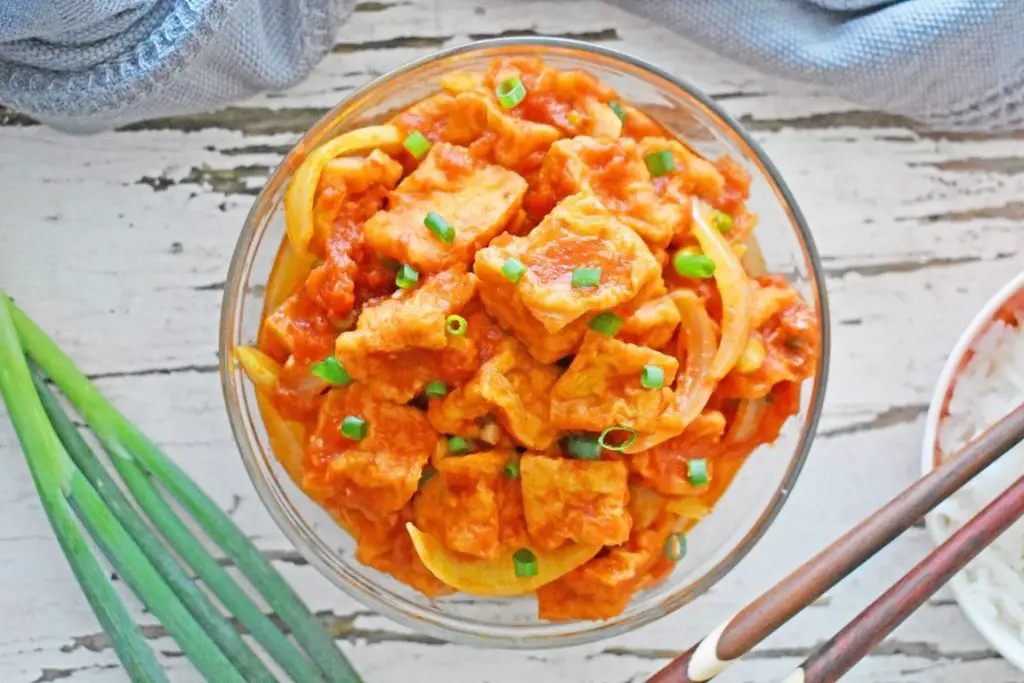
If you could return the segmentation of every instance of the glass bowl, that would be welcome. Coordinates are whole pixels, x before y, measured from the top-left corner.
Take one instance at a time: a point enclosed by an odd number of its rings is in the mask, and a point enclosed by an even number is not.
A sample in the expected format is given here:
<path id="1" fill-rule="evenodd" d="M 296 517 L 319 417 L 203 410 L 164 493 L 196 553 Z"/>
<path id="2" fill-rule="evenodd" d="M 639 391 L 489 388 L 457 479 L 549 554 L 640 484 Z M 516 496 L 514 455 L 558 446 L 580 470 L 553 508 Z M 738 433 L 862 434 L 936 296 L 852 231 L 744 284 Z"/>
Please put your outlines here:
<path id="1" fill-rule="evenodd" d="M 543 38 L 508 38 L 473 43 L 435 53 L 382 76 L 350 95 L 310 130 L 275 171 L 249 213 L 233 256 L 224 295 L 220 337 L 220 368 L 229 419 L 243 459 L 260 498 L 284 533 L 306 558 L 342 590 L 371 609 L 419 631 L 462 644 L 511 648 L 536 648 L 575 645 L 617 635 L 647 624 L 689 603 L 724 577 L 751 549 L 774 520 L 795 483 L 807 455 L 821 410 L 829 355 L 827 303 L 819 261 L 808 226 L 776 168 L 754 141 L 703 92 L 651 64 L 609 49 L 571 40 Z M 231 359 L 234 346 L 254 344 L 261 318 L 264 287 L 285 231 L 282 196 L 291 174 L 310 150 L 344 131 L 376 122 L 439 89 L 439 76 L 454 69 L 484 70 L 493 57 L 537 56 L 558 69 L 585 69 L 617 89 L 622 98 L 643 109 L 709 159 L 727 153 L 746 167 L 753 178 L 749 208 L 761 215 L 756 233 L 768 271 L 785 275 L 815 309 L 822 332 L 822 357 L 816 376 L 802 386 L 801 411 L 788 422 L 776 443 L 753 453 L 715 509 L 688 534 L 688 555 L 661 585 L 638 593 L 623 614 L 605 621 L 545 622 L 537 618 L 535 598 L 488 599 L 459 595 L 433 600 L 354 560 L 354 541 L 290 479 L 271 451 L 252 387 Z"/>

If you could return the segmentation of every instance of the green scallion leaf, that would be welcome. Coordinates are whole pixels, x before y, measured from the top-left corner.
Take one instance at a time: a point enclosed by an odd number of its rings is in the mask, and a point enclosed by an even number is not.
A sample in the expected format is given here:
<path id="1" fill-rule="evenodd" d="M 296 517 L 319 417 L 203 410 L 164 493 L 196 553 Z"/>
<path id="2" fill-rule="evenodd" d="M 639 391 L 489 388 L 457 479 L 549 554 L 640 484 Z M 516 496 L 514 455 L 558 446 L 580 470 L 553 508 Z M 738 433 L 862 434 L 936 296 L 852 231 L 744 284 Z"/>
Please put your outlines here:
<path id="1" fill-rule="evenodd" d="M 627 116 L 627 112 L 621 102 L 617 101 L 611 101 L 608 105 L 620 120 L 620 121 L 625 122 Z"/>
<path id="2" fill-rule="evenodd" d="M 728 233 L 733 227 L 733 218 L 729 215 L 721 211 L 716 211 L 712 218 L 713 225 L 722 233 Z"/>
<path id="3" fill-rule="evenodd" d="M 709 481 L 708 466 L 707 460 L 703 458 L 695 458 L 687 461 L 688 471 L 688 478 L 691 485 L 696 486 L 703 486 L 708 485 Z"/>
<path id="4" fill-rule="evenodd" d="M 673 562 L 678 562 L 685 556 L 687 549 L 686 536 L 682 533 L 676 533 L 668 536 L 664 546 L 664 551 L 666 558 Z"/>
<path id="5" fill-rule="evenodd" d="M 403 141 L 403 146 L 412 156 L 418 160 L 422 160 L 427 154 L 431 147 L 431 143 L 423 134 L 418 131 L 414 131 Z"/>
<path id="6" fill-rule="evenodd" d="M 418 489 L 422 489 L 423 486 L 432 478 L 437 474 L 437 471 L 432 465 L 428 464 L 423 468 L 418 484 Z"/>
<path id="7" fill-rule="evenodd" d="M 537 558 L 534 552 L 528 548 L 520 548 L 514 552 L 513 557 L 514 568 L 516 576 L 522 578 L 529 578 L 537 575 L 538 571 L 538 567 Z"/>
<path id="8" fill-rule="evenodd" d="M 448 389 L 446 383 L 440 380 L 430 380 L 425 387 L 425 395 L 429 398 L 443 398 L 447 395 Z"/>
<path id="9" fill-rule="evenodd" d="M 571 436 L 566 439 L 566 448 L 570 455 L 581 460 L 599 460 L 601 456 L 601 447 L 596 438 L 584 436 Z"/>
<path id="10" fill-rule="evenodd" d="M 644 160 L 649 172 L 652 177 L 658 177 L 663 176 L 676 169 L 675 162 L 670 150 L 664 149 L 645 156 Z"/>
<path id="11" fill-rule="evenodd" d="M 368 435 L 368 423 L 363 417 L 349 415 L 344 418 L 342 422 L 339 430 L 342 436 L 352 440 L 359 441 L 363 440 Z"/>
<path id="12" fill-rule="evenodd" d="M 338 359 L 334 355 L 329 357 L 310 366 L 310 373 L 333 385 L 344 386 L 352 382 L 352 379 Z"/>
<path id="13" fill-rule="evenodd" d="M 506 462 L 503 467 L 504 474 L 511 480 L 516 480 L 520 478 L 520 465 L 517 459 L 512 458 L 507 461 Z"/>
<path id="14" fill-rule="evenodd" d="M 453 336 L 462 336 L 468 331 L 468 323 L 464 317 L 455 314 L 447 316 L 446 321 L 446 331 Z"/>
<path id="15" fill-rule="evenodd" d="M 509 109 L 514 108 L 524 100 L 527 93 L 524 85 L 518 77 L 513 76 L 505 80 L 497 87 L 496 92 L 499 102 L 502 108 Z"/>
<path id="16" fill-rule="evenodd" d="M 602 431 L 598 438 L 598 442 L 604 449 L 615 451 L 623 451 L 635 442 L 637 438 L 637 432 L 631 428 L 620 426 L 613 426 Z M 626 434 L 626 440 L 618 444 L 610 444 L 607 439 L 611 436 L 618 436 L 621 432 Z"/>
<path id="17" fill-rule="evenodd" d="M 623 322 L 623 318 L 615 313 L 609 312 L 602 312 L 593 318 L 588 325 L 590 329 L 594 331 L 609 337 L 614 337 L 622 326 Z"/>
<path id="18" fill-rule="evenodd" d="M 502 275 L 515 284 L 518 284 L 527 271 L 527 267 L 520 261 L 514 258 L 510 258 L 505 261 L 501 269 Z"/>
<path id="19" fill-rule="evenodd" d="M 641 384 L 644 388 L 653 389 L 658 389 L 664 387 L 664 369 L 658 366 L 649 364 L 644 366 L 641 373 Z"/>
<path id="20" fill-rule="evenodd" d="M 424 221 L 425 226 L 439 239 L 446 244 L 452 244 L 455 239 L 455 229 L 445 221 L 445 219 L 436 212 L 431 211 L 425 216 Z"/>
<path id="21" fill-rule="evenodd" d="M 419 272 L 414 268 L 407 264 L 403 264 L 398 270 L 396 274 L 395 285 L 402 289 L 411 289 L 417 285 L 419 278 Z"/>
<path id="22" fill-rule="evenodd" d="M 705 254 L 692 254 L 679 249 L 673 257 L 673 267 L 680 276 L 704 279 L 711 278 L 714 274 L 716 266 L 715 261 Z"/>
<path id="23" fill-rule="evenodd" d="M 572 274 L 571 281 L 572 286 L 576 288 L 587 288 L 599 286 L 602 270 L 600 267 L 581 267 L 574 270 Z"/>
<path id="24" fill-rule="evenodd" d="M 473 445 L 472 441 L 462 436 L 451 436 L 447 442 L 448 452 L 457 455 L 463 455 L 469 453 Z"/>

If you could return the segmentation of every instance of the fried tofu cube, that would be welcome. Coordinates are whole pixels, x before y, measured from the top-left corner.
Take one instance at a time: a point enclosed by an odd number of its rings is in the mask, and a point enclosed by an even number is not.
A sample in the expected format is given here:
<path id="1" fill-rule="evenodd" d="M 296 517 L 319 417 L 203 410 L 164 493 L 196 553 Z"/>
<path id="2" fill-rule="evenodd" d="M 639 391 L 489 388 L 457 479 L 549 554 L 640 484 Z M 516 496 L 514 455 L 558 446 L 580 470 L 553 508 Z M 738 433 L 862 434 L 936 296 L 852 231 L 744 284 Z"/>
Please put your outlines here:
<path id="1" fill-rule="evenodd" d="M 304 363 L 328 356 L 338 331 L 330 320 L 325 310 L 302 294 L 298 293 L 290 296 L 265 318 L 262 331 L 266 343 L 270 349 L 293 355 Z M 265 342 L 261 338 L 261 346 Z"/>
<path id="2" fill-rule="evenodd" d="M 519 175 L 500 166 L 486 164 L 472 157 L 466 149 L 445 143 L 436 143 L 416 170 L 404 179 L 390 196 L 388 208 L 376 213 L 363 225 L 366 242 L 377 253 L 412 265 L 422 272 L 438 272 L 456 264 L 469 264 L 477 250 L 485 245 L 502 230 L 519 209 L 528 184 Z M 432 212 L 441 216 L 455 231 L 454 243 L 446 244 L 425 225 L 425 217 Z"/>
<path id="3" fill-rule="evenodd" d="M 638 233 L 652 247 L 662 248 L 668 245 L 679 223 L 686 218 L 689 207 L 656 191 L 654 182 L 645 164 L 642 151 L 634 141 L 629 139 L 613 140 L 579 136 L 555 142 L 545 157 L 538 177 L 525 200 L 528 212 L 537 219 L 548 212 L 553 205 L 564 198 L 583 191 L 592 193 L 621 221 Z"/>
<path id="4" fill-rule="evenodd" d="M 413 503 L 416 527 L 442 540 L 449 549 L 481 558 L 493 558 L 497 554 L 500 539 L 499 482 L 504 464 L 513 454 L 509 452 L 487 451 L 456 457 L 445 458 L 438 465 L 438 474 L 427 481 Z"/>
<path id="5" fill-rule="evenodd" d="M 315 431 L 310 440 L 309 453 L 314 471 L 323 470 L 326 482 L 333 492 L 327 504 L 358 510 L 373 518 L 380 518 L 398 511 L 409 502 L 416 491 L 423 468 L 437 444 L 438 436 L 424 415 L 417 409 L 377 399 L 361 384 L 355 383 L 346 387 L 331 389 L 321 408 Z M 369 427 L 365 439 L 355 440 L 342 435 L 340 428 L 345 418 L 350 416 L 364 419 Z"/>
<path id="6" fill-rule="evenodd" d="M 561 137 L 560 131 L 552 126 L 512 116 L 500 107 L 492 94 L 478 91 L 462 93 L 457 96 L 444 132 L 445 139 L 456 144 L 467 146 L 473 155 L 521 172 L 526 172 L 539 166 L 545 154 L 553 143 Z"/>
<path id="7" fill-rule="evenodd" d="M 617 545 L 627 540 L 631 526 L 631 520 L 626 507 L 628 495 L 626 464 L 620 461 L 588 461 L 529 454 L 522 457 L 520 465 L 524 511 L 529 532 L 537 546 L 544 549 L 555 549 L 565 541 L 591 545 Z"/>
<path id="8" fill-rule="evenodd" d="M 479 435 L 476 420 L 490 413 L 495 414 L 501 424 L 517 442 L 529 448 L 540 450 L 548 448 L 558 436 L 550 420 L 549 398 L 552 387 L 558 379 L 559 371 L 556 367 L 540 363 L 530 355 L 522 344 L 512 338 L 502 342 L 501 350 L 492 358 L 483 364 L 471 380 L 450 394 L 442 401 L 432 401 L 428 413 L 435 428 L 445 433 L 468 435 Z"/>
<path id="9" fill-rule="evenodd" d="M 680 316 L 677 307 L 669 295 L 663 295 L 643 303 L 625 317 L 616 338 L 643 346 L 660 349 L 668 345 L 680 322 Z"/>
<path id="10" fill-rule="evenodd" d="M 568 369 L 555 384 L 551 393 L 551 415 L 555 426 L 564 430 L 582 430 L 598 432 L 613 426 L 627 427 L 642 433 L 652 432 L 657 428 L 659 416 L 676 401 L 671 386 L 678 370 L 678 360 L 649 348 L 628 343 L 593 332 L 589 332 L 581 348 Z M 653 366 L 662 370 L 664 380 L 661 388 L 646 388 L 640 383 L 644 366 Z"/>
<path id="11" fill-rule="evenodd" d="M 664 557 L 664 548 L 668 535 L 672 532 L 671 519 L 664 517 L 650 529 L 634 530 L 627 542 L 594 559 L 539 589 L 537 594 L 540 618 L 554 621 L 580 619 L 609 619 L 623 612 L 634 593 L 647 579 Z"/>
<path id="12" fill-rule="evenodd" d="M 356 329 L 338 336 L 335 346 L 335 354 L 352 378 L 366 386 L 373 395 L 400 403 L 410 401 L 432 378 L 447 381 L 462 381 L 471 376 L 478 366 L 477 345 L 472 337 L 448 335 L 445 329 L 447 315 L 462 311 L 474 295 L 477 283 L 475 276 L 459 269 L 431 275 L 417 289 L 400 291 L 394 297 L 364 309 L 357 322 Z"/>
<path id="13" fill-rule="evenodd" d="M 522 342 L 533 357 L 541 362 L 550 364 L 578 350 L 586 329 L 583 319 L 573 322 L 555 333 L 549 332 L 527 309 L 519 296 L 518 287 L 502 274 L 502 267 L 508 258 L 522 258 L 525 241 L 502 234 L 490 246 L 477 252 L 474 269 L 480 280 L 480 299 L 488 313 L 506 330 Z"/>
<path id="14" fill-rule="evenodd" d="M 725 178 L 712 162 L 702 157 L 678 140 L 658 137 L 642 139 L 637 146 L 641 157 L 667 149 L 671 154 L 675 163 L 675 170 L 664 176 L 656 183 L 659 196 L 697 196 L 715 205 L 720 204 L 720 199 L 726 191 L 726 183 Z"/>
<path id="15" fill-rule="evenodd" d="M 526 238 L 521 260 L 528 269 L 518 285 L 517 292 L 525 308 L 551 333 L 556 333 L 586 314 L 609 309 L 631 300 L 653 280 L 660 278 L 661 269 L 643 240 L 631 229 L 618 220 L 594 196 L 579 194 L 562 200 Z M 600 268 L 600 278 L 597 286 L 575 287 L 572 282 L 574 270 L 585 268 Z"/>
<path id="16" fill-rule="evenodd" d="M 723 414 L 717 411 L 709 411 L 700 415 L 689 424 L 683 433 L 658 445 L 630 457 L 630 469 L 654 490 L 667 496 L 690 496 L 699 495 L 707 490 L 707 486 L 695 486 L 689 482 L 689 459 L 703 459 L 707 461 L 709 477 L 714 478 L 714 458 L 721 454 L 724 448 L 721 442 L 726 424 Z"/>

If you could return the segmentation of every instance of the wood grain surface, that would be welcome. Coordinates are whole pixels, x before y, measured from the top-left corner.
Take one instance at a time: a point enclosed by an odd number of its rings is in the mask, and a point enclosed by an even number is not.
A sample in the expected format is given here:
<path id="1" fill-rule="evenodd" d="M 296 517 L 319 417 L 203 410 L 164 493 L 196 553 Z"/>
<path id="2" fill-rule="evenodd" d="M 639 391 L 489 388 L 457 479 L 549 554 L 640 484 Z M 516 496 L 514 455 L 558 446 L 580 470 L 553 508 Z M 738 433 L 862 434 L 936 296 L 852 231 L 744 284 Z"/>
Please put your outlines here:
<path id="1" fill-rule="evenodd" d="M 756 74 L 695 48 L 660 27 L 593 0 L 568 2 L 479 0 L 361 2 L 340 33 L 334 51 L 307 82 L 287 92 L 267 94 L 219 112 L 140 124 L 125 131 L 84 138 L 69 138 L 12 115 L 0 115 L 0 284 L 95 378 L 102 390 L 209 490 L 259 544 L 333 630 L 369 683 L 404 683 L 412 666 L 421 680 L 502 683 L 574 681 L 617 683 L 640 681 L 917 477 L 924 412 L 945 357 L 974 312 L 1024 265 L 1024 135 L 996 137 L 930 133 L 902 119 L 863 110 L 834 97 Z M 616 639 L 570 650 L 523 653 L 471 651 L 408 632 L 343 596 L 294 552 L 263 510 L 242 468 L 226 421 L 216 370 L 217 320 L 228 259 L 252 197 L 293 140 L 339 98 L 376 75 L 433 50 L 483 37 L 534 33 L 579 37 L 633 53 L 685 77 L 714 96 L 747 126 L 780 167 L 814 229 L 828 278 L 833 316 L 832 372 L 822 425 L 805 473 L 775 525 L 738 569 L 697 603 L 647 628 Z M 0 414 L 0 677 L 4 683 L 114 683 L 126 680 L 52 538 L 10 426 Z M 1024 675 L 999 658 L 972 629 L 948 593 L 940 593 L 843 679 L 857 683 L 1024 683 Z M 771 638 L 722 678 L 725 683 L 769 683 L 777 681 L 932 547 L 924 527 L 913 530 Z M 146 626 L 175 682 L 194 683 L 200 679 L 159 627 Z"/>

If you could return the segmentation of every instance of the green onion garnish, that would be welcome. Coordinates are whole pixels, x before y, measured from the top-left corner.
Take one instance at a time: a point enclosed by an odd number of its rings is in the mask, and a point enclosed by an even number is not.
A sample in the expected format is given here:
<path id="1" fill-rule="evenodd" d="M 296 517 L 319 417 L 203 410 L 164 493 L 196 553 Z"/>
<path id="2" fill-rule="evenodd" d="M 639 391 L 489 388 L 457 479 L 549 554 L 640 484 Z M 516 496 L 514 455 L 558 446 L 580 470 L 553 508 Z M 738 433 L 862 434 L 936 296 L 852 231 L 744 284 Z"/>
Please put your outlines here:
<path id="1" fill-rule="evenodd" d="M 520 261 L 514 258 L 510 258 L 505 261 L 501 269 L 502 275 L 515 284 L 518 284 L 527 271 L 526 266 Z"/>
<path id="2" fill-rule="evenodd" d="M 667 174 L 676 168 L 674 159 L 669 149 L 664 149 L 645 156 L 645 163 L 652 177 L 659 177 Z"/>
<path id="3" fill-rule="evenodd" d="M 425 393 L 428 398 L 442 398 L 446 396 L 448 389 L 446 383 L 440 380 L 430 380 L 425 387 Z"/>
<path id="4" fill-rule="evenodd" d="M 663 387 L 664 383 L 664 371 L 661 367 L 654 365 L 645 365 L 642 370 L 641 375 L 641 384 L 644 388 L 653 389 L 657 389 Z"/>
<path id="5" fill-rule="evenodd" d="M 706 255 L 702 254 L 694 254 L 679 250 L 673 257 L 673 267 L 678 274 L 685 277 L 691 277 L 705 279 L 712 277 L 714 275 L 716 266 L 715 261 Z"/>
<path id="6" fill-rule="evenodd" d="M 447 443 L 448 451 L 453 454 L 460 455 L 468 453 L 471 450 L 472 442 L 464 437 L 460 436 L 453 436 L 448 439 Z"/>
<path id="7" fill-rule="evenodd" d="M 412 156 L 418 160 L 422 160 L 430 150 L 431 144 L 427 138 L 423 134 L 418 131 L 414 131 L 403 141 L 403 146 Z"/>
<path id="8" fill-rule="evenodd" d="M 309 369 L 311 374 L 320 378 L 332 385 L 344 386 L 352 382 L 352 378 L 335 356 L 330 356 L 325 359 L 311 365 Z"/>
<path id="9" fill-rule="evenodd" d="M 418 489 L 422 489 L 422 488 L 431 478 L 437 474 L 436 469 L 432 465 L 428 464 L 423 468 L 418 484 Z"/>
<path id="10" fill-rule="evenodd" d="M 575 269 L 572 274 L 571 283 L 573 287 L 580 288 L 584 288 L 595 287 L 599 285 L 602 271 L 600 267 L 586 267 Z"/>
<path id="11" fill-rule="evenodd" d="M 515 459 L 509 459 L 504 465 L 503 470 L 505 474 L 509 479 L 516 480 L 520 478 L 520 467 L 519 462 Z"/>
<path id="12" fill-rule="evenodd" d="M 516 107 L 526 96 L 526 88 L 518 77 L 513 76 L 505 80 L 497 87 L 496 92 L 499 102 L 503 108 L 508 109 Z"/>
<path id="13" fill-rule="evenodd" d="M 468 323 L 464 317 L 457 315 L 449 315 L 446 319 L 446 331 L 453 336 L 460 336 L 465 334 L 468 328 Z"/>
<path id="14" fill-rule="evenodd" d="M 637 438 L 637 432 L 631 428 L 620 426 L 613 426 L 602 431 L 598 438 L 598 442 L 603 448 L 614 451 L 623 451 L 635 442 Z M 616 445 L 610 444 L 605 440 L 609 435 L 613 435 L 619 432 L 623 432 L 629 435 L 625 442 Z"/>
<path id="15" fill-rule="evenodd" d="M 402 289 L 410 289 L 418 283 L 419 278 L 419 274 L 417 270 L 408 264 L 404 264 L 397 270 L 395 281 L 396 286 Z"/>
<path id="16" fill-rule="evenodd" d="M 601 448 L 597 440 L 592 437 L 576 436 L 569 436 L 566 441 L 566 446 L 569 453 L 574 457 L 581 460 L 599 460 L 601 456 Z"/>
<path id="17" fill-rule="evenodd" d="M 727 233 L 733 228 L 733 220 L 731 216 L 721 211 L 716 211 L 713 216 L 712 221 L 714 226 L 722 233 Z"/>
<path id="18" fill-rule="evenodd" d="M 623 322 L 623 318 L 615 313 L 607 312 L 603 312 L 594 317 L 588 324 L 589 328 L 594 331 L 609 337 L 614 337 L 622 326 Z"/>
<path id="19" fill-rule="evenodd" d="M 707 459 L 701 458 L 687 460 L 688 470 L 688 476 L 690 484 L 694 486 L 704 486 L 709 483 L 708 466 Z"/>
<path id="20" fill-rule="evenodd" d="M 455 229 L 445 221 L 446 220 L 437 213 L 432 211 L 425 216 L 424 221 L 425 226 L 443 242 L 447 244 L 452 244 L 455 239 Z"/>
<path id="21" fill-rule="evenodd" d="M 609 106 L 616 115 L 620 120 L 620 121 L 625 122 L 627 116 L 627 112 L 621 102 L 617 101 L 610 101 Z"/>
<path id="22" fill-rule="evenodd" d="M 347 438 L 357 441 L 361 441 L 367 436 L 368 428 L 368 423 L 364 418 L 350 415 L 345 417 L 341 424 L 340 433 Z"/>
<path id="23" fill-rule="evenodd" d="M 538 571 L 537 559 L 535 553 L 531 550 L 527 548 L 520 548 L 514 552 L 513 557 L 514 568 L 516 576 L 522 578 L 526 578 L 536 576 Z"/>
<path id="24" fill-rule="evenodd" d="M 685 556 L 687 548 L 686 539 L 684 533 L 676 533 L 667 537 L 664 548 L 665 555 L 671 562 L 678 562 Z"/>

